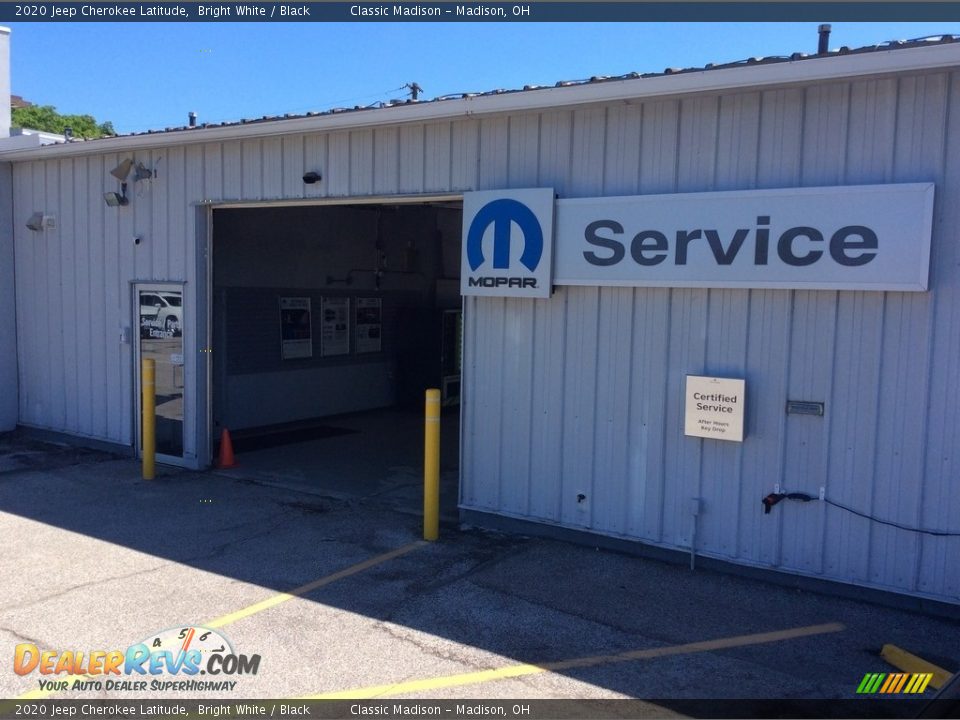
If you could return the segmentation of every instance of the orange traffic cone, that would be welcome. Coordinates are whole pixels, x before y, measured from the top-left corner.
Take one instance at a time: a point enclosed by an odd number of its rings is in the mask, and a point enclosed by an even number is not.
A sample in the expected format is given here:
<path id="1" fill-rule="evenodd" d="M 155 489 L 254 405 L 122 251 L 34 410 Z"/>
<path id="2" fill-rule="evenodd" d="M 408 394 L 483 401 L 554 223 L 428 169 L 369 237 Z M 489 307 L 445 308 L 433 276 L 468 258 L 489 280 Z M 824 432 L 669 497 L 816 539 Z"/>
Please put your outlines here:
<path id="1" fill-rule="evenodd" d="M 235 461 L 231 438 L 228 429 L 224 428 L 221 433 L 221 437 L 217 467 L 222 469 L 236 467 L 237 463 Z"/>

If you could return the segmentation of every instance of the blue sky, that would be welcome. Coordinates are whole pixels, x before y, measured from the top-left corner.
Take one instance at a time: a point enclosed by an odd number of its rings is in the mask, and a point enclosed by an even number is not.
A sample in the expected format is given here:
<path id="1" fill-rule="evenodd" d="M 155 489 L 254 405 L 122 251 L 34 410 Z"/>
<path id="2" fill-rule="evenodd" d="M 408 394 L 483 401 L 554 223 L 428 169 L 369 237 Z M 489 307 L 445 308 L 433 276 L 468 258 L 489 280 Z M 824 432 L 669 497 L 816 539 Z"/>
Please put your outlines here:
<path id="1" fill-rule="evenodd" d="M 448 23 L 127 23 L 11 23 L 12 92 L 38 104 L 53 105 L 63 113 L 90 113 L 100 120 L 111 120 L 120 133 L 186 124 L 188 111 L 196 111 L 202 123 L 373 103 L 406 96 L 400 86 L 416 80 L 429 98 L 452 93 L 473 92 L 632 72 L 658 72 L 667 67 L 687 67 L 759 56 L 816 51 L 818 23 Z M 960 23 L 834 23 L 830 47 L 871 45 L 882 41 L 960 32 Z"/>

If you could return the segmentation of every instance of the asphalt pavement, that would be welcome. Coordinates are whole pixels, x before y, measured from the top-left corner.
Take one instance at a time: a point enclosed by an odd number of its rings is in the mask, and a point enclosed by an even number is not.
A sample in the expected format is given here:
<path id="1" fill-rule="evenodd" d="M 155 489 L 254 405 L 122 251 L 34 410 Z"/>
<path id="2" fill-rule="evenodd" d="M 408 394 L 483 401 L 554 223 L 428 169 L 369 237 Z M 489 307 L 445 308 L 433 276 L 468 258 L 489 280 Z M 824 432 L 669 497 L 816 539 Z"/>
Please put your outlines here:
<path id="1" fill-rule="evenodd" d="M 141 481 L 137 462 L 125 457 L 5 436 L 0 447 L 0 698 L 137 697 L 262 698 L 345 697 L 457 699 L 643 699 L 652 715 L 691 714 L 682 700 L 854 700 L 865 673 L 895 671 L 878 656 L 882 644 L 893 643 L 954 669 L 960 659 L 960 623 L 901 610 L 556 541 L 500 534 L 443 523 L 440 542 L 423 543 L 419 517 L 371 497 L 325 496 L 236 477 L 162 467 L 155 481 Z M 152 649 L 197 649 L 209 656 L 216 642 L 229 643 L 236 656 L 259 657 L 256 672 L 193 675 L 193 680 L 236 684 L 215 689 L 42 689 L 40 680 L 67 678 L 67 673 L 15 672 L 17 646 L 56 651 L 52 664 L 69 652 L 120 651 L 145 642 Z M 184 674 L 165 674 L 166 681 L 186 681 Z M 693 714 L 710 715 L 709 703 Z"/>

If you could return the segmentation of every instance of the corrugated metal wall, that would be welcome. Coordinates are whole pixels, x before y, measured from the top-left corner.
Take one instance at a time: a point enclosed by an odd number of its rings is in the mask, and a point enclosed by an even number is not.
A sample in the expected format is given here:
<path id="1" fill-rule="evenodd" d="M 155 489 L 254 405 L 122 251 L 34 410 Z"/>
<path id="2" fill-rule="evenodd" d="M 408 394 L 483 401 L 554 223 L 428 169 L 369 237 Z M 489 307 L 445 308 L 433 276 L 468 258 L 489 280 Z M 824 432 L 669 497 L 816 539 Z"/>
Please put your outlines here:
<path id="1" fill-rule="evenodd" d="M 452 191 L 549 185 L 567 197 L 932 180 L 937 183 L 931 293 L 906 293 L 564 288 L 549 301 L 468 299 L 462 505 L 537 519 L 684 548 L 690 541 L 689 497 L 704 498 L 697 551 L 724 558 L 958 601 L 960 595 L 960 539 L 920 536 L 870 522 L 820 503 L 779 505 L 770 516 L 761 515 L 760 500 L 777 481 L 789 490 L 817 492 L 877 516 L 910 525 L 956 530 L 960 504 L 954 485 L 960 478 L 960 201 L 960 72 L 609 105 L 604 107 L 207 144 L 135 153 L 159 177 L 134 187 L 129 208 L 106 208 L 101 194 L 117 187 L 109 172 L 124 154 L 15 164 L 14 194 L 21 423 L 128 444 L 132 443 L 133 360 L 119 328 L 132 323 L 130 280 L 185 280 L 187 386 L 197 384 L 196 292 L 197 202 Z M 744 376 L 748 383 L 748 436 L 742 445 L 686 439 L 682 434 L 681 393 L 687 373 Z M 825 419 L 784 415 L 786 398 L 826 401 Z M 186 451 L 196 453 L 198 399 L 187 392 Z M 37 209 L 58 216 L 58 229 L 33 234 L 22 224 Z M 323 183 L 303 185 L 306 170 L 322 170 Z"/>
<path id="2" fill-rule="evenodd" d="M 7 310 L 0 318 L 0 389 L 0 433 L 12 430 L 16 427 L 19 415 L 18 398 L 17 341 L 15 312 Z M 15 308 L 15 298 L 14 245 L 11 233 L 0 233 L 0 308 Z M 12 166 L 8 163 L 0 163 L 0 224 L 7 226 L 12 225 Z"/>
<path id="3" fill-rule="evenodd" d="M 147 185 L 131 185 L 132 199 L 128 208 L 107 208 L 102 193 L 120 189 L 110 172 L 124 156 L 112 155 L 14 164 L 14 222 L 21 423 L 130 445 L 133 437 L 133 362 L 131 345 L 121 342 L 121 328 L 136 327 L 131 307 L 133 279 L 184 281 L 189 313 L 185 318 L 184 351 L 189 360 L 186 383 L 195 383 L 197 340 L 189 329 L 195 325 L 192 310 L 196 305 L 195 212 L 187 198 L 200 198 L 197 149 L 176 148 L 161 153 L 162 161 L 146 152 L 136 156 L 149 166 L 157 166 L 161 177 Z M 188 393 L 186 413 L 186 453 L 195 453 L 196 398 Z M 56 217 L 57 228 L 34 233 L 24 226 L 25 219 L 37 210 Z M 133 244 L 135 235 L 144 238 L 140 245 Z"/>
<path id="4" fill-rule="evenodd" d="M 306 198 L 459 191 L 476 187 L 479 121 L 462 121 L 202 144 L 133 152 L 14 164 L 14 235 L 16 255 L 21 424 L 128 445 L 133 445 L 134 372 L 132 346 L 121 342 L 121 328 L 133 324 L 131 281 L 137 280 L 185 281 L 185 454 L 197 454 L 200 407 L 196 393 L 200 340 L 195 336 L 197 303 L 197 209 L 200 203 L 245 200 L 296 200 Z M 155 180 L 129 185 L 130 206 L 108 209 L 101 195 L 120 189 L 109 171 L 128 156 L 158 171 Z M 57 228 L 38 233 L 27 229 L 24 222 L 37 209 L 57 217 Z M 323 171 L 324 182 L 306 186 L 301 177 L 311 168 Z"/>
<path id="5" fill-rule="evenodd" d="M 462 505 L 686 549 L 691 541 L 690 497 L 702 497 L 696 551 L 716 557 L 960 602 L 960 538 L 924 536 L 872 522 L 823 503 L 784 502 L 764 516 L 760 501 L 778 483 L 786 490 L 819 494 L 877 517 L 909 526 L 960 531 L 960 155 L 960 72 L 715 96 L 693 97 L 484 123 L 479 187 L 553 186 L 562 197 L 922 181 L 937 183 L 930 293 L 559 288 L 551 300 L 467 298 L 466 368 Z M 743 444 L 687 438 L 683 434 L 683 391 L 687 373 L 747 378 L 747 438 Z M 826 402 L 825 418 L 784 414 L 787 398 Z"/>

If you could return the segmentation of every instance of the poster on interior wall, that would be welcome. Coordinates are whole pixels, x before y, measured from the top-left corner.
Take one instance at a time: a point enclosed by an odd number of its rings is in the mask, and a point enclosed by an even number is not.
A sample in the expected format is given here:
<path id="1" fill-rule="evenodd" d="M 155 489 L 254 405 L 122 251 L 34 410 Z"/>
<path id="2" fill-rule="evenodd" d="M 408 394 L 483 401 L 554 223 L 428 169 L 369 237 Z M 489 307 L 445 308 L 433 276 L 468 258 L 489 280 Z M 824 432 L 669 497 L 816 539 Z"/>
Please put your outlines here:
<path id="1" fill-rule="evenodd" d="M 357 298 L 356 317 L 356 353 L 367 353 L 380 352 L 382 348 L 381 343 L 382 319 L 382 300 L 378 298 Z"/>
<path id="2" fill-rule="evenodd" d="M 322 314 L 321 333 L 322 357 L 344 355 L 349 353 L 349 298 L 343 297 L 323 297 L 322 302 Z"/>
<path id="3" fill-rule="evenodd" d="M 281 349 L 282 359 L 310 358 L 313 354 L 312 345 L 311 302 L 310 298 L 279 297 L 281 340 Z"/>

